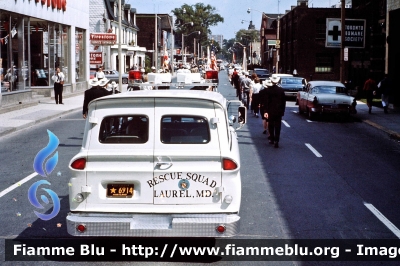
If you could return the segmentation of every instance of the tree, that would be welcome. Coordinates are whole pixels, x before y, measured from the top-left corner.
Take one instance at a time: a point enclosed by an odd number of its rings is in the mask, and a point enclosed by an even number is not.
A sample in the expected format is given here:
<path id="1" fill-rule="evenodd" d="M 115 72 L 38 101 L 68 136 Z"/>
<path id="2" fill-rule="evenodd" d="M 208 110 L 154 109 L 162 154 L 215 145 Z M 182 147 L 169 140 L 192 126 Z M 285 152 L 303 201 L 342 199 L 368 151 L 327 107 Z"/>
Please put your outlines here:
<path id="1" fill-rule="evenodd" d="M 186 37 L 185 38 L 185 46 L 189 46 L 189 50 L 193 51 L 194 39 L 199 40 L 201 46 L 209 45 L 208 36 L 211 32 L 210 27 L 215 26 L 220 22 L 224 22 L 224 19 L 220 15 L 216 13 L 216 8 L 210 5 L 206 5 L 202 3 L 197 3 L 194 5 L 183 4 L 180 8 L 176 8 L 172 11 L 177 18 L 176 23 L 176 32 L 179 36 L 183 34 L 187 35 L 195 31 L 201 31 L 200 36 L 196 34 L 192 34 Z M 193 26 L 192 26 L 187 22 L 193 22 Z"/>

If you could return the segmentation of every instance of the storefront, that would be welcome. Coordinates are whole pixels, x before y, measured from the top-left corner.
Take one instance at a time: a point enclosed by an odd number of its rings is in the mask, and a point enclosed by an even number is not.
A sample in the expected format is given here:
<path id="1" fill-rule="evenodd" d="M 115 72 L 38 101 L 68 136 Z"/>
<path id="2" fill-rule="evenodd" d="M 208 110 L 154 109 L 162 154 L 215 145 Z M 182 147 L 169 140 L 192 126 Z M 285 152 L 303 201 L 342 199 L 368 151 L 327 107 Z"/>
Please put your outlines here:
<path id="1" fill-rule="evenodd" d="M 76 0 L 33 0 L 27 1 L 1 0 L 0 5 L 0 79 L 1 83 L 0 106 L 5 106 L 16 103 L 32 101 L 32 91 L 49 96 L 53 89 L 53 82 L 51 78 L 58 66 L 65 75 L 64 93 L 87 89 L 87 85 L 89 65 L 86 46 L 88 38 L 87 34 L 89 26 L 89 2 Z"/>

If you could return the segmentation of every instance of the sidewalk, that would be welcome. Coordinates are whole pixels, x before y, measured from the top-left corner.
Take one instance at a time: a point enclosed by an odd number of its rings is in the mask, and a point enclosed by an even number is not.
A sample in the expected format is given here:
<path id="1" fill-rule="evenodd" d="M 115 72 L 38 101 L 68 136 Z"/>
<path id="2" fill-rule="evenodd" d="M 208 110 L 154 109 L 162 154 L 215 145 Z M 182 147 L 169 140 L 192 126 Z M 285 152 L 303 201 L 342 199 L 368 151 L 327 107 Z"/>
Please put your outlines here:
<path id="1" fill-rule="evenodd" d="M 357 101 L 357 114 L 353 116 L 361 120 L 361 121 L 387 133 L 390 138 L 396 139 L 400 141 L 400 112 L 389 109 L 389 114 L 384 114 L 383 108 L 373 107 L 370 115 L 368 112 L 368 107 L 364 102 Z"/>
<path id="2" fill-rule="evenodd" d="M 38 101 L 20 105 L 16 105 L 0 108 L 0 137 L 1 137 L 19 130 L 50 119 L 64 115 L 77 110 L 82 110 L 84 96 L 83 91 L 75 94 L 63 95 L 63 100 L 64 104 L 60 104 L 56 105 L 55 100 L 49 97 L 41 98 L 39 104 Z"/>
<path id="3" fill-rule="evenodd" d="M 16 131 L 50 119 L 64 115 L 74 111 L 82 109 L 83 100 L 84 96 L 82 91 L 81 93 L 73 95 L 65 95 L 64 101 L 64 105 L 56 105 L 54 99 L 46 98 L 40 101 L 37 105 L 34 103 L 26 104 L 19 107 L 12 107 L 0 108 L 0 137 L 12 133 Z M 384 114 L 383 109 L 382 108 L 372 107 L 372 113 L 368 114 L 368 108 L 366 104 L 358 101 L 357 104 L 357 109 L 358 113 L 354 116 L 364 122 L 374 127 L 387 133 L 389 137 L 400 141 L 400 113 L 389 109 L 389 114 Z"/>

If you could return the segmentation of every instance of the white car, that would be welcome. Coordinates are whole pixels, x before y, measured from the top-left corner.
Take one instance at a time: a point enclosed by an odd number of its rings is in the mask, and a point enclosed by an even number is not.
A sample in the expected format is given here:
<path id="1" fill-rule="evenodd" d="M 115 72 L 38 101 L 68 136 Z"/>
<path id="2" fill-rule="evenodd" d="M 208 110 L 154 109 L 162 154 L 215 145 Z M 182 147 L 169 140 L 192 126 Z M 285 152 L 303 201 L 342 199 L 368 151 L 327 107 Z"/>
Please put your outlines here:
<path id="1" fill-rule="evenodd" d="M 332 81 L 309 81 L 304 90 L 305 91 L 298 91 L 297 94 L 296 102 L 299 106 L 299 113 L 306 113 L 311 120 L 318 115 L 330 113 L 348 115 L 356 113 L 356 107 L 357 103 L 355 98 L 347 94 L 346 88 L 343 83 Z"/>
<path id="2" fill-rule="evenodd" d="M 81 151 L 71 159 L 70 165 L 71 175 L 69 190 L 70 212 L 66 218 L 68 233 L 75 236 L 136 236 L 223 237 L 235 235 L 239 231 L 241 194 L 240 157 L 237 136 L 233 126 L 242 126 L 246 120 L 246 108 L 238 101 L 227 101 L 220 93 L 205 91 L 171 90 L 143 90 L 117 94 L 96 99 L 90 102 Z M 231 114 L 239 115 L 238 120 Z"/>

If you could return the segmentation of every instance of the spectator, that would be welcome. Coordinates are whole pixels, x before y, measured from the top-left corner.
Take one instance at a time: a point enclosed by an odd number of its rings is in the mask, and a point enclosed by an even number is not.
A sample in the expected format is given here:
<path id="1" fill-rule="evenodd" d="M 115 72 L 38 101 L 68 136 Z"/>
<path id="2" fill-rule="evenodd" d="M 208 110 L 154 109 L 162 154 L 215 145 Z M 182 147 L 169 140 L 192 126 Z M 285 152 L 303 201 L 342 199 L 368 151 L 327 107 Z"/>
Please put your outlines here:
<path id="1" fill-rule="evenodd" d="M 364 84 L 363 91 L 364 89 L 365 93 L 368 109 L 369 107 L 369 114 L 371 114 L 373 97 L 374 97 L 374 93 L 377 89 L 377 86 L 375 81 L 369 76 L 365 83 Z"/>
<path id="2" fill-rule="evenodd" d="M 63 73 L 61 72 L 59 67 L 56 68 L 56 72 L 53 76 L 52 79 L 54 82 L 54 88 L 55 100 L 56 104 L 64 104 L 62 99 L 63 87 L 65 77 Z"/>
<path id="3" fill-rule="evenodd" d="M 388 114 L 389 97 L 391 93 L 392 87 L 391 79 L 390 79 L 388 74 L 385 74 L 385 76 L 383 80 L 379 82 L 378 86 L 377 86 L 379 89 L 380 94 L 381 92 L 382 105 L 384 109 L 384 113 L 387 114 Z"/>

